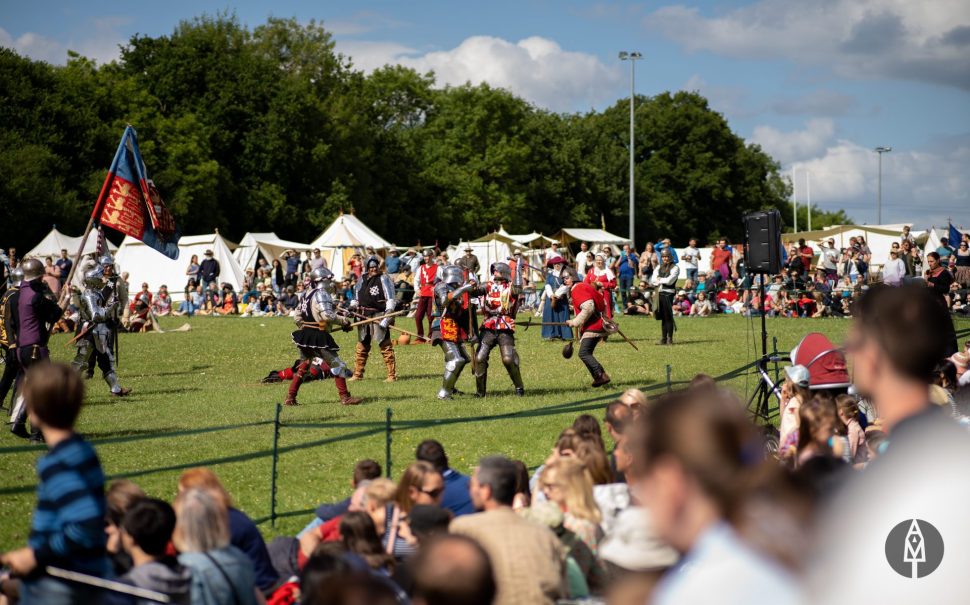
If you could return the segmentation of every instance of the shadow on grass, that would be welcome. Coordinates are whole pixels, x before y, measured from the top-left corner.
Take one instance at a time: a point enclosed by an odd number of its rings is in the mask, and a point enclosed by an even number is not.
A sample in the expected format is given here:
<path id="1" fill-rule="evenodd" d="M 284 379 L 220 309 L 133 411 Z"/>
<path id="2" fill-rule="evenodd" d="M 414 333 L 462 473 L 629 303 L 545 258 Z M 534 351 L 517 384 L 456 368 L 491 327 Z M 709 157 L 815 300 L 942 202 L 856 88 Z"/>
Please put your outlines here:
<path id="1" fill-rule="evenodd" d="M 186 393 L 191 392 L 202 391 L 201 387 L 181 387 L 177 388 L 149 389 L 143 389 L 133 390 L 129 398 L 136 399 L 142 395 L 174 394 Z"/>
<path id="2" fill-rule="evenodd" d="M 213 368 L 215 366 L 209 365 L 193 365 L 188 369 L 180 371 L 174 372 L 143 373 L 139 374 L 128 374 L 127 376 L 134 378 L 147 378 L 167 376 L 179 376 L 195 374 L 199 371 Z"/>

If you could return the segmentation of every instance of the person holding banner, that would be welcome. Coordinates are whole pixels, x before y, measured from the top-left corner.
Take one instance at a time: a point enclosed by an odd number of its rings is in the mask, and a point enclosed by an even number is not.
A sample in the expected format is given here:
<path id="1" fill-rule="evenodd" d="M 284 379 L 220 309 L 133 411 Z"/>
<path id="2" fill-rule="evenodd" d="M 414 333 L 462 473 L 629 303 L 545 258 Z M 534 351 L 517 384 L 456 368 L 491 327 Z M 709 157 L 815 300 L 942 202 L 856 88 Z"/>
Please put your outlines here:
<path id="1" fill-rule="evenodd" d="M 79 316 L 80 331 L 76 341 L 77 353 L 72 363 L 73 368 L 80 370 L 89 369 L 89 355 L 93 355 L 113 396 L 124 397 L 130 393 L 130 389 L 122 387 L 118 379 L 115 364 L 115 357 L 112 348 L 114 333 L 111 326 L 112 319 L 115 315 L 119 301 L 106 299 L 102 291 L 105 287 L 104 272 L 101 266 L 86 272 L 84 276 L 85 289 L 80 299 Z"/>

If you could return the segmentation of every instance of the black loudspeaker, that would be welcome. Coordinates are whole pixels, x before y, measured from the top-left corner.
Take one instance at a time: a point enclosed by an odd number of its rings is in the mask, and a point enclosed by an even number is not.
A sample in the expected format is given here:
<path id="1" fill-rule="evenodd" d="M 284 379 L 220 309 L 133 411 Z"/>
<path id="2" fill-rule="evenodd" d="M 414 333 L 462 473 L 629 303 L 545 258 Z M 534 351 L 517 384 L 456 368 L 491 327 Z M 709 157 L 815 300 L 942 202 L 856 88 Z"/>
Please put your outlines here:
<path id="1" fill-rule="evenodd" d="M 782 266 L 781 253 L 781 216 L 777 210 L 768 210 L 748 213 L 743 218 L 747 248 L 745 256 L 745 266 L 748 273 L 755 274 L 775 274 L 780 272 Z"/>

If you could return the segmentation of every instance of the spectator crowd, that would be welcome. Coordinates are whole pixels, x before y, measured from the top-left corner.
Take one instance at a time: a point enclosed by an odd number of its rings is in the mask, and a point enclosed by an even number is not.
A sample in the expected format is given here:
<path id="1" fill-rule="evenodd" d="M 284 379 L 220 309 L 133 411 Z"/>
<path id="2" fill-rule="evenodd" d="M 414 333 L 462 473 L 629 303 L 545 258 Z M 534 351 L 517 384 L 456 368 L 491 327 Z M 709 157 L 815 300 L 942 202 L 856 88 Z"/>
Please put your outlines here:
<path id="1" fill-rule="evenodd" d="M 853 366 L 855 393 L 813 385 L 808 367 L 787 366 L 781 393 L 778 449 L 765 448 L 764 427 L 754 425 L 739 398 L 706 375 L 697 375 L 686 388 L 652 398 L 632 388 L 594 414 L 581 414 L 557 435 L 546 435 L 550 453 L 538 467 L 499 455 L 483 456 L 467 476 L 452 466 L 442 442 L 425 439 L 395 481 L 384 477 L 377 461 L 360 459 L 350 470 L 351 488 L 342 501 L 321 504 L 299 535 L 275 537 L 269 544 L 212 469 L 184 470 L 173 489 L 174 501 L 150 496 L 129 480 L 107 484 L 94 448 L 73 429 L 84 400 L 84 380 L 67 365 L 32 366 L 24 390 L 32 424 L 41 427 L 48 449 L 38 462 L 37 502 L 26 547 L 0 555 L 10 574 L 2 578 L 3 595 L 20 603 L 149 603 L 141 588 L 181 604 L 397 604 L 458 605 L 581 602 L 618 604 L 909 602 L 958 603 L 966 594 L 963 574 L 970 524 L 962 505 L 970 495 L 965 477 L 970 447 L 966 409 L 970 371 L 970 342 L 950 356 L 947 326 L 952 324 L 933 289 L 909 282 L 898 287 L 876 285 L 858 295 L 844 348 Z M 882 557 L 886 529 L 898 522 L 895 509 L 882 504 L 883 493 L 906 501 L 907 515 L 926 515 L 946 531 L 949 566 L 940 568 L 937 584 L 884 584 L 875 564 L 849 567 L 875 550 Z M 872 522 L 880 531 L 848 539 L 849 532 Z M 61 579 L 55 570 L 82 574 L 82 582 Z M 92 578 L 118 581 L 106 590 Z M 914 463 L 920 472 L 900 473 Z"/>

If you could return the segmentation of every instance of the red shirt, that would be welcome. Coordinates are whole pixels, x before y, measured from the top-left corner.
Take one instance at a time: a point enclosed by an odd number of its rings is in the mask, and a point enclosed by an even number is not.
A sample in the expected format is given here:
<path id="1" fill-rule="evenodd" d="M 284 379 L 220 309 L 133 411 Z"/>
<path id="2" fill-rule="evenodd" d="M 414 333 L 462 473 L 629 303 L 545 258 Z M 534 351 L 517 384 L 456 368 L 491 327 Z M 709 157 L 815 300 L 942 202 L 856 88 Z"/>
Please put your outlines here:
<path id="1" fill-rule="evenodd" d="M 588 318 L 582 327 L 582 332 L 591 331 L 604 331 L 602 316 L 605 311 L 605 305 L 603 297 L 598 293 L 594 287 L 587 283 L 583 282 L 572 285 L 571 296 L 574 311 L 576 314 L 580 313 L 582 304 L 590 300 L 594 302 L 595 307 L 595 311 L 590 318 Z"/>
<path id="2" fill-rule="evenodd" d="M 814 259 L 814 252 L 812 248 L 808 246 L 805 246 L 799 249 L 800 257 L 802 261 L 806 271 L 810 271 L 811 267 L 812 260 Z"/>
<path id="3" fill-rule="evenodd" d="M 418 274 L 419 282 L 419 296 L 424 297 L 433 297 L 434 284 L 438 268 L 436 263 L 420 265 Z"/>
<path id="4" fill-rule="evenodd" d="M 725 248 L 715 247 L 712 252 L 710 265 L 713 270 L 719 270 L 720 267 L 728 262 L 731 257 L 731 252 Z"/>
<path id="5" fill-rule="evenodd" d="M 722 302 L 726 302 L 730 304 L 737 301 L 739 298 L 738 294 L 736 290 L 725 290 L 717 294 L 716 299 L 718 303 Z"/>

